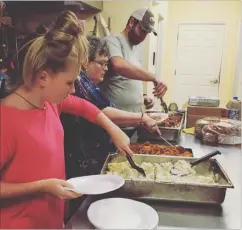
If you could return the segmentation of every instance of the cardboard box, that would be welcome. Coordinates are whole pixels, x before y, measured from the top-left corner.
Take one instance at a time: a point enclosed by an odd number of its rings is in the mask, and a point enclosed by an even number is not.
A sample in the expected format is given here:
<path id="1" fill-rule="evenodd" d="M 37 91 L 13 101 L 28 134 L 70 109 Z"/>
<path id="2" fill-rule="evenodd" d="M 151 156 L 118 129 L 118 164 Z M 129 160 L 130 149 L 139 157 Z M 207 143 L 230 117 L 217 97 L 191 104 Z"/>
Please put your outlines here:
<path id="1" fill-rule="evenodd" d="M 187 115 L 186 124 L 186 128 L 194 127 L 196 122 L 200 119 L 211 116 L 220 117 L 227 117 L 228 115 L 228 113 L 226 109 L 218 107 L 212 107 L 194 106 L 188 106 L 187 109 Z"/>
<path id="2" fill-rule="evenodd" d="M 187 118 L 186 124 L 186 128 L 194 127 L 196 122 L 201 119 L 206 117 L 208 116 L 200 115 L 188 115 Z"/>
<path id="3" fill-rule="evenodd" d="M 222 114 L 222 108 L 218 107 L 212 107 L 196 106 L 188 106 L 187 109 L 187 114 L 190 115 L 197 115 L 214 116 L 221 116 Z"/>

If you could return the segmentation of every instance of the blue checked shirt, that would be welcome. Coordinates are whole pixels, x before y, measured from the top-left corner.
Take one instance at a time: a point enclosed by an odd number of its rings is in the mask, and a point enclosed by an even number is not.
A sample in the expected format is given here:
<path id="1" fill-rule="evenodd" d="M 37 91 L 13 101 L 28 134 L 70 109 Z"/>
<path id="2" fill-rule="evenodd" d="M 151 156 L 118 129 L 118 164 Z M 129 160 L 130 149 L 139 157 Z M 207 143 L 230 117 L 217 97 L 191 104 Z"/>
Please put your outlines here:
<path id="1" fill-rule="evenodd" d="M 106 107 L 114 107 L 114 105 L 100 92 L 100 88 L 92 82 L 89 78 L 87 74 L 87 72 L 81 72 L 80 75 L 75 82 L 75 91 L 76 89 L 75 96 L 77 96 L 87 100 L 98 107 L 98 108 L 102 110 L 103 109 Z"/>

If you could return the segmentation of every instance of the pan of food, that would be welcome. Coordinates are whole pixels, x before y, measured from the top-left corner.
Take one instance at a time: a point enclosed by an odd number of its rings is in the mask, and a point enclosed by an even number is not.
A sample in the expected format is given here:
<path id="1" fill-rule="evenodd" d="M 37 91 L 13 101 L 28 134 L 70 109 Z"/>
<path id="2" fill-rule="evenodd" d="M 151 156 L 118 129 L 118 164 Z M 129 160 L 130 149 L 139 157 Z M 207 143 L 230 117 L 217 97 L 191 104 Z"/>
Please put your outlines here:
<path id="1" fill-rule="evenodd" d="M 176 156 L 189 157 L 193 157 L 193 154 L 192 149 L 188 148 L 178 148 L 175 146 L 169 146 L 157 144 L 153 144 L 148 141 L 142 144 L 136 143 L 132 143 L 130 146 L 131 150 L 136 154 L 140 154 L 157 155 Z"/>
<path id="2" fill-rule="evenodd" d="M 175 112 L 170 112 L 167 114 L 155 111 L 148 111 L 147 114 L 151 117 L 156 120 L 162 137 L 168 141 L 173 141 L 175 142 L 179 140 L 180 134 L 184 124 L 184 115 L 183 113 Z M 148 140 L 160 140 L 159 134 L 155 133 L 151 133 L 144 128 L 140 127 L 137 132 L 139 140 L 145 141 Z"/>
<path id="3" fill-rule="evenodd" d="M 224 201 L 227 189 L 234 187 L 231 181 L 224 170 L 216 159 L 210 159 L 199 164 L 191 168 L 191 163 L 197 158 L 186 157 L 151 155 L 134 154 L 133 159 L 138 166 L 144 169 L 145 173 L 145 177 L 143 176 L 135 170 L 131 168 L 125 157 L 120 154 L 109 154 L 100 173 L 105 174 L 120 175 L 125 179 L 125 183 L 120 191 L 123 196 L 134 197 L 132 198 L 143 200 L 156 200 L 186 202 L 210 204 L 220 204 Z M 172 175 L 171 170 L 173 166 L 181 168 L 185 168 L 190 173 L 186 176 Z"/>

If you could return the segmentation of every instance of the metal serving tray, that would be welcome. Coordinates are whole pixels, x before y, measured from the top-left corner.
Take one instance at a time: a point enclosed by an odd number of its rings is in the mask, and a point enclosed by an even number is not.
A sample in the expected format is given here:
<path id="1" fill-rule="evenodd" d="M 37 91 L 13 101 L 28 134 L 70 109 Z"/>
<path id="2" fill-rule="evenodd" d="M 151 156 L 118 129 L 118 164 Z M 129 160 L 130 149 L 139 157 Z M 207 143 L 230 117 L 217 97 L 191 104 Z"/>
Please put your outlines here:
<path id="1" fill-rule="evenodd" d="M 178 141 L 181 133 L 182 127 L 183 129 L 184 121 L 185 117 L 183 113 L 175 112 L 170 113 L 173 114 L 180 114 L 182 117 L 182 119 L 179 127 L 176 128 L 164 127 L 159 126 L 159 129 L 161 133 L 162 137 L 169 141 L 174 141 L 174 142 Z M 159 140 L 159 141 L 161 140 L 159 136 L 155 133 L 151 133 L 144 128 L 142 127 L 140 127 L 137 133 L 139 140 Z M 155 112 L 149 111 L 151 112 L 149 113 L 157 113 Z M 161 112 L 156 112 L 159 113 Z"/>
<path id="2" fill-rule="evenodd" d="M 218 185 L 210 184 L 185 183 L 183 182 L 159 182 L 148 180 L 137 180 L 125 179 L 125 183 L 122 189 L 122 194 L 129 197 L 133 197 L 137 199 L 146 200 L 156 200 L 173 201 L 188 202 L 197 203 L 216 204 L 220 204 L 224 201 L 226 193 L 226 188 L 234 188 L 233 184 L 217 160 L 213 159 L 209 159 L 211 160 L 201 163 L 196 166 L 196 172 L 200 174 L 205 175 L 211 173 L 211 172 L 219 174 Z M 186 157 L 163 156 L 149 155 L 134 155 L 133 158 L 136 163 L 147 162 L 155 163 L 160 163 L 170 161 L 174 163 L 179 160 L 193 161 L 198 158 Z M 122 162 L 127 160 L 120 154 L 109 154 L 107 158 L 101 171 L 101 174 L 105 174 L 108 170 L 108 163 L 113 162 Z"/>

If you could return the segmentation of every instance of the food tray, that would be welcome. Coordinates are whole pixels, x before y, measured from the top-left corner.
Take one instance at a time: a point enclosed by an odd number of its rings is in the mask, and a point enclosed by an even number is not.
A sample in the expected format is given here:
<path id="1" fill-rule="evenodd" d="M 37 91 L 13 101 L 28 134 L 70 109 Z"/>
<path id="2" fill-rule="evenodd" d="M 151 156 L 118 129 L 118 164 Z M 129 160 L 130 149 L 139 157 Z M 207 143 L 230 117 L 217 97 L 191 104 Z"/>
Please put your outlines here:
<path id="1" fill-rule="evenodd" d="M 226 193 L 226 188 L 234 188 L 233 184 L 228 177 L 226 173 L 217 160 L 211 159 L 196 166 L 196 171 L 200 174 L 204 175 L 211 172 L 216 173 L 219 175 L 218 185 L 210 184 L 185 183 L 183 182 L 159 182 L 153 181 L 137 180 L 125 179 L 125 183 L 122 189 L 122 194 L 129 197 L 137 198 L 143 200 L 156 200 L 171 201 L 190 202 L 195 203 L 216 204 L 220 204 L 224 201 Z M 174 164 L 176 161 L 181 160 L 192 161 L 198 158 L 165 156 L 143 155 L 133 155 L 133 158 L 138 164 L 142 162 L 160 163 L 170 161 Z M 107 170 L 108 163 L 113 162 L 122 162 L 127 160 L 120 154 L 109 154 L 107 158 L 101 171 L 101 174 L 106 174 Z"/>
<path id="2" fill-rule="evenodd" d="M 178 114 L 182 116 L 181 122 L 179 127 L 174 128 L 170 127 L 162 127 L 158 125 L 159 129 L 161 133 L 162 137 L 169 141 L 177 142 L 179 139 L 184 123 L 184 115 L 183 113 L 173 112 L 169 114 Z M 156 134 L 158 133 L 151 133 L 144 128 L 142 127 L 140 127 L 137 131 L 138 139 L 143 141 L 150 140 L 157 140 L 162 141 L 160 137 Z M 154 113 L 153 111 L 152 113 Z"/>

